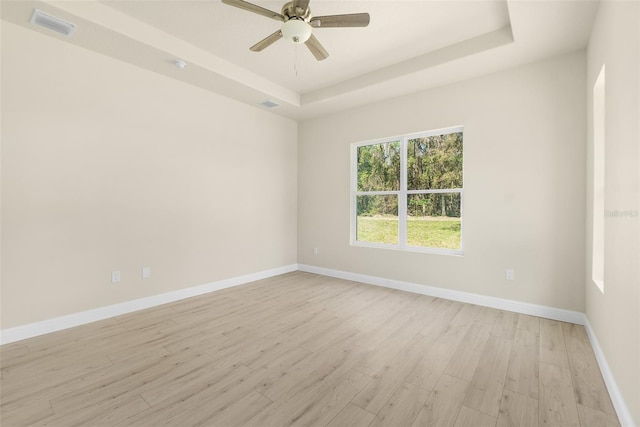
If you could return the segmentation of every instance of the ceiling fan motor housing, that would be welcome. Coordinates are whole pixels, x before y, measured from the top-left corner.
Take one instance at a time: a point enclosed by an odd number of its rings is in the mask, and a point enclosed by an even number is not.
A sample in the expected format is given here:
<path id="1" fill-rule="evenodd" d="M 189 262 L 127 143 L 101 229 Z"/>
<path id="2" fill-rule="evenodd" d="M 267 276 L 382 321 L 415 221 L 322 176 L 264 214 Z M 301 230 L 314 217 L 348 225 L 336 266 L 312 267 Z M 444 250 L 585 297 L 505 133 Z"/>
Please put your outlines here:
<path id="1" fill-rule="evenodd" d="M 288 2 L 283 6 L 282 10 L 282 14 L 287 20 L 292 19 L 299 19 L 303 21 L 308 22 L 310 18 L 310 10 L 309 6 L 304 9 L 300 7 L 295 7 L 293 2 Z"/>

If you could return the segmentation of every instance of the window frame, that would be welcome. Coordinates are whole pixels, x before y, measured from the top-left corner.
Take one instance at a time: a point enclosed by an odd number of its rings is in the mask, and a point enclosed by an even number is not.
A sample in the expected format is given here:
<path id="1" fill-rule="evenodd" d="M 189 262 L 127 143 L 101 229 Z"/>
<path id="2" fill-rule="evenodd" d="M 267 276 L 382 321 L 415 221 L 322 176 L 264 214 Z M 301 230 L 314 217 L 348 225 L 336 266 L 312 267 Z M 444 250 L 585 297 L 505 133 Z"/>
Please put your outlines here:
<path id="1" fill-rule="evenodd" d="M 463 135 L 462 188 L 422 190 L 408 190 L 407 164 L 408 160 L 408 141 L 414 139 L 461 132 L 464 136 L 464 126 L 454 126 L 450 127 L 432 130 L 353 143 L 351 144 L 350 169 L 350 240 L 351 246 L 407 251 L 460 256 L 464 255 L 464 168 L 465 159 L 464 152 L 464 137 Z M 460 249 L 451 249 L 408 245 L 407 240 L 407 196 L 413 194 L 442 194 L 460 193 Z M 400 141 L 400 189 L 384 191 L 358 191 L 358 148 L 364 146 L 395 142 Z M 357 240 L 357 196 L 397 195 L 398 201 L 398 244 L 392 244 L 361 241 Z"/>
<path id="2" fill-rule="evenodd" d="M 593 142 L 592 159 L 593 163 L 592 178 L 592 229 L 591 280 L 604 295 L 605 279 L 605 247 L 606 231 L 605 226 L 606 172 L 606 68 L 604 63 L 593 85 L 592 94 L 592 116 Z"/>

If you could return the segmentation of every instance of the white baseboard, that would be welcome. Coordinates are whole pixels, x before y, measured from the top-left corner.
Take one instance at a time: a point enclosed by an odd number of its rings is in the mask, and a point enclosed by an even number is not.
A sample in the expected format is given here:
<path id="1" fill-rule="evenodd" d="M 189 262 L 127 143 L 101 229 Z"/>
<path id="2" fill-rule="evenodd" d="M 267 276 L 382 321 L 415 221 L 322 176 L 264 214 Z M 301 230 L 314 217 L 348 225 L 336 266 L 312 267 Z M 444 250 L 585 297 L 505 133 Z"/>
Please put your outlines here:
<path id="1" fill-rule="evenodd" d="M 290 265 L 227 279 L 139 299 L 50 319 L 8 329 L 0 331 L 0 344 L 5 344 L 57 331 L 89 323 L 172 302 L 243 284 L 291 272 L 297 270 L 297 264 Z"/>
<path id="2" fill-rule="evenodd" d="M 610 396 L 622 427 L 636 427 L 630 411 L 618 387 L 612 372 L 610 369 L 596 336 L 587 318 L 585 316 L 585 328 L 593 349 L 601 372 Z"/>
<path id="3" fill-rule="evenodd" d="M 511 300 L 477 294 L 412 283 L 348 272 L 301 264 L 297 267 L 302 271 L 379 286 L 426 295 L 462 302 L 525 314 L 576 324 L 584 325 L 585 321 L 584 313 Z"/>

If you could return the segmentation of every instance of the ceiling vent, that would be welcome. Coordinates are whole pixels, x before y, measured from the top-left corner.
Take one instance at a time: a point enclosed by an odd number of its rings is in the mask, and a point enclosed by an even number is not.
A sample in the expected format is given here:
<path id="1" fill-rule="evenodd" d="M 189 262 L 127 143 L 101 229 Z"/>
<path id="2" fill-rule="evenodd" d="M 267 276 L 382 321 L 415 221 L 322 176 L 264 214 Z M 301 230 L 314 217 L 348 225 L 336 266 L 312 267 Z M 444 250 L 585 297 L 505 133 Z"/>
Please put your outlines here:
<path id="1" fill-rule="evenodd" d="M 34 9 L 30 22 L 35 25 L 54 31 L 65 36 L 70 37 L 77 30 L 77 25 L 67 22 L 51 15 L 45 13 L 37 9 Z"/>
<path id="2" fill-rule="evenodd" d="M 260 103 L 259 104 L 259 105 L 265 108 L 273 108 L 281 105 L 276 102 L 271 100 L 266 100 Z"/>

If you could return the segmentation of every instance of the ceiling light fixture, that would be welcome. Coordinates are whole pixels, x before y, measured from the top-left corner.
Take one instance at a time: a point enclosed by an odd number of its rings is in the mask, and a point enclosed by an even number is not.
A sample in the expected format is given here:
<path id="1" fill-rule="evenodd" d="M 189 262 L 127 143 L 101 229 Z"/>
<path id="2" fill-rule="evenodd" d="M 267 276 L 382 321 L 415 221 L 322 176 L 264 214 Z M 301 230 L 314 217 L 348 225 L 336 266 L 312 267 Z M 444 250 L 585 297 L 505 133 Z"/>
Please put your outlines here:
<path id="1" fill-rule="evenodd" d="M 274 43 L 283 38 L 295 44 L 305 44 L 308 49 L 318 61 L 328 58 L 329 54 L 326 50 L 312 33 L 312 29 L 317 28 L 366 27 L 370 22 L 370 15 L 366 13 L 345 14 L 320 16 L 313 16 L 309 7 L 309 0 L 290 0 L 282 6 L 282 13 L 277 13 L 244 0 L 222 0 L 223 3 L 282 22 L 281 28 L 258 42 L 249 48 L 252 52 L 260 52 Z"/>
<path id="2" fill-rule="evenodd" d="M 310 38 L 312 31 L 312 27 L 308 23 L 301 19 L 292 18 L 288 20 L 283 23 L 281 28 L 282 36 L 286 39 L 296 44 L 301 44 L 306 42 Z"/>

